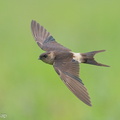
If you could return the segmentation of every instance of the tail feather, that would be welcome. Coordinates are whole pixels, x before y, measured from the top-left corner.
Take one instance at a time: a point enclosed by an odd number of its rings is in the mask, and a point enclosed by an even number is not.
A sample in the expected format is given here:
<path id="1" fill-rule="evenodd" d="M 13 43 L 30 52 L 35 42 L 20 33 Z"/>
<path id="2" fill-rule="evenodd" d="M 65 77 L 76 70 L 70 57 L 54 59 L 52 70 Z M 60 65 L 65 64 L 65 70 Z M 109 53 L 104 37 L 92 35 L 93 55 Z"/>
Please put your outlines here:
<path id="1" fill-rule="evenodd" d="M 101 50 L 97 51 L 94 51 L 86 53 L 80 53 L 82 57 L 82 63 L 90 64 L 100 66 L 108 67 L 110 66 L 106 65 L 99 63 L 97 61 L 96 62 L 94 58 L 95 54 L 96 54 L 100 52 L 104 52 L 106 50 Z"/>

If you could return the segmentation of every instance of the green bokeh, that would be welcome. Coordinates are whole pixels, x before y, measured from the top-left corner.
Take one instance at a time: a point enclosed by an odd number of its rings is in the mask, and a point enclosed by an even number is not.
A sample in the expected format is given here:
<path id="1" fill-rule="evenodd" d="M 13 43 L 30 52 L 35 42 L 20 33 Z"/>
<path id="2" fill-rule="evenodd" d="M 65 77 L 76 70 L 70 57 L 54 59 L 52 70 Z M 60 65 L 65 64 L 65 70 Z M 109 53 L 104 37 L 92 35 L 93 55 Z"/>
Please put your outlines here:
<path id="1" fill-rule="evenodd" d="M 120 56 L 119 58 L 120 46 L 120 0 L 77 0 L 72 1 L 68 0 L 63 0 L 59 1 L 53 0 L 11 0 L 7 1 L 5 0 L 1 0 L 0 3 L 0 114 L 5 112 L 7 116 L 6 120 L 116 120 L 120 119 L 120 73 L 119 69 L 120 63 L 119 64 Z M 37 60 L 39 55 L 43 52 L 36 44 L 32 36 L 30 28 L 30 23 L 33 18 L 35 20 L 44 26 L 54 37 L 58 42 L 67 47 L 72 49 L 75 52 L 89 52 L 95 50 L 107 49 L 107 51 L 96 56 L 96 59 L 100 62 L 111 66 L 110 68 L 100 67 L 82 64 L 81 65 L 81 72 L 80 78 L 82 79 L 90 94 L 93 106 L 91 107 L 87 106 L 78 99 L 67 89 L 53 69 L 53 67 L 42 62 Z"/>

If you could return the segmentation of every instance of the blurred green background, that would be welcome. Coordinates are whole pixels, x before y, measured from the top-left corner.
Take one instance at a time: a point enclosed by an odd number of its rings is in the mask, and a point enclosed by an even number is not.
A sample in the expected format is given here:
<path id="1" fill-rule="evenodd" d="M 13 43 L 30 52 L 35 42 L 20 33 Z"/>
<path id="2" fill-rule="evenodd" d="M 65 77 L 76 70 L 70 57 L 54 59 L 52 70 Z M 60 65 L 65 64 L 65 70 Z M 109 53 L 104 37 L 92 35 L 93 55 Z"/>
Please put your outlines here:
<path id="1" fill-rule="evenodd" d="M 116 120 L 120 119 L 120 73 L 119 69 L 120 63 L 119 64 L 120 58 L 120 1 L 118 0 L 90 0 L 76 0 L 72 1 L 68 0 L 63 0 L 59 1 L 53 0 L 12 0 L 8 1 L 2 0 L 0 2 L 0 114 L 6 112 L 7 116 L 6 120 Z M 75 52 L 89 52 L 95 50 L 99 50 L 106 49 L 107 51 L 103 53 L 96 55 L 96 59 L 100 62 L 112 66 L 108 68 L 82 64 L 80 68 L 81 73 L 80 77 L 83 81 L 88 90 L 91 97 L 92 107 L 87 106 L 74 96 L 62 82 L 59 77 L 55 72 L 52 66 L 46 64 L 41 61 L 37 61 L 39 54 L 44 52 L 38 47 L 33 38 L 30 28 L 31 19 L 35 20 L 45 27 L 54 37 L 58 42 L 67 47 L 71 49 Z"/>

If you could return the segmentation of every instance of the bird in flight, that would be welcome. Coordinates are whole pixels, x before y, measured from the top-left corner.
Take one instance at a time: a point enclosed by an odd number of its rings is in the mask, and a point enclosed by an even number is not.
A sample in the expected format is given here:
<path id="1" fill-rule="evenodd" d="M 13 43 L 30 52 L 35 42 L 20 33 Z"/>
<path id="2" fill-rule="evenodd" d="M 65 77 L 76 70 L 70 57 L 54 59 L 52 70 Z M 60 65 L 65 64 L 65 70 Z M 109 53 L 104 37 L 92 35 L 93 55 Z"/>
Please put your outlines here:
<path id="1" fill-rule="evenodd" d="M 86 88 L 83 83 L 81 79 L 79 77 L 79 64 L 82 63 L 90 64 L 100 66 L 108 67 L 110 66 L 99 63 L 96 60 L 95 62 L 94 56 L 95 54 L 100 52 L 104 52 L 105 50 L 94 51 L 86 53 L 75 53 L 73 52 L 69 49 L 63 46 L 57 42 L 56 41 L 50 33 L 42 26 L 38 23 L 36 21 L 32 20 L 31 24 L 31 28 L 33 36 L 38 45 L 42 50 L 46 51 L 46 53 L 42 53 L 39 57 L 39 59 L 48 64 L 53 65 L 54 68 L 57 73 L 62 80 L 69 89 L 70 90 L 78 97 L 81 101 L 90 106 L 92 106 L 91 103 L 89 95 Z"/>

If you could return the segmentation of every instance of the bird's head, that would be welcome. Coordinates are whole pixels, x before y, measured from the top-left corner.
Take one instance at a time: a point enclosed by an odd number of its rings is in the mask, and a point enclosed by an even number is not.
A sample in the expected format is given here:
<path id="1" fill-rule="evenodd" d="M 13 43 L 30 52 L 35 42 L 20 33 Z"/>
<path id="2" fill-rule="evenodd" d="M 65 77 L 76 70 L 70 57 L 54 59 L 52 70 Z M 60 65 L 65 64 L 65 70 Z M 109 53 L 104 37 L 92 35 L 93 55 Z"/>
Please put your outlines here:
<path id="1" fill-rule="evenodd" d="M 46 63 L 51 64 L 53 64 L 55 56 L 53 52 L 48 52 L 44 53 L 39 56 L 39 60 L 41 60 Z"/>

